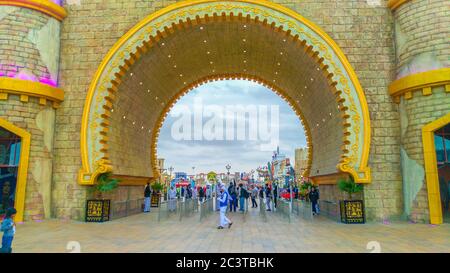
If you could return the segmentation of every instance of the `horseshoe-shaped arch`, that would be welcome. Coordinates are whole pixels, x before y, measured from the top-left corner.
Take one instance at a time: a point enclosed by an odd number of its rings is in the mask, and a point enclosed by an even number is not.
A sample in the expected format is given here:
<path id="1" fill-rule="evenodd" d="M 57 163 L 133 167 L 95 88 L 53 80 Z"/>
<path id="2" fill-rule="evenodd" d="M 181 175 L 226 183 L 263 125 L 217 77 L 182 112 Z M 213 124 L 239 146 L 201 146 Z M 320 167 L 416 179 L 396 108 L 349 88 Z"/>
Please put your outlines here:
<path id="1" fill-rule="evenodd" d="M 85 185 L 93 185 L 99 174 L 113 171 L 113 165 L 109 155 L 108 136 L 111 114 L 117 93 L 127 74 L 140 59 L 159 42 L 181 29 L 213 22 L 239 21 L 257 24 L 268 27 L 277 32 L 283 32 L 290 42 L 297 44 L 299 49 L 314 60 L 328 85 L 335 96 L 338 109 L 341 113 L 342 127 L 342 144 L 340 148 L 340 159 L 336 166 L 336 172 L 343 172 L 352 175 L 357 183 L 369 183 L 371 179 L 368 164 L 370 144 L 370 121 L 368 108 L 364 93 L 353 69 L 340 48 L 324 31 L 297 13 L 283 6 L 266 1 L 246 0 L 225 1 L 205 0 L 195 0 L 176 3 L 151 14 L 126 33 L 110 50 L 98 68 L 89 88 L 82 117 L 81 144 L 82 168 L 79 173 L 79 183 Z M 314 161 L 313 155 L 314 141 L 307 118 L 300 114 L 300 110 L 296 105 L 296 101 L 283 93 L 283 89 L 265 79 L 260 80 L 256 75 L 228 71 L 227 75 L 205 75 L 210 81 L 222 78 L 237 78 L 254 79 L 273 89 L 292 106 L 304 125 L 310 150 L 309 159 L 309 169 Z M 199 78 L 186 84 L 183 89 L 176 90 L 161 109 L 160 114 L 151 131 L 151 163 L 154 178 L 159 175 L 156 162 L 156 143 L 160 128 L 169 109 L 184 93 L 203 81 Z"/>

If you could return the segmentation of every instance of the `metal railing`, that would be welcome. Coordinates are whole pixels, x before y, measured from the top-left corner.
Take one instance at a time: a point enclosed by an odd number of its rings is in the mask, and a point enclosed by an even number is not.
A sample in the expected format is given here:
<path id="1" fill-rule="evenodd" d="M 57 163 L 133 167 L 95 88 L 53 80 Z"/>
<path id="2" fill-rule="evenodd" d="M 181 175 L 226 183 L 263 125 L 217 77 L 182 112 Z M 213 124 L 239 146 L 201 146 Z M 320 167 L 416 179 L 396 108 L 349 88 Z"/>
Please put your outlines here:
<path id="1" fill-rule="evenodd" d="M 299 216 L 297 217 L 301 217 L 306 220 L 312 220 L 313 218 L 312 207 L 311 202 L 303 200 L 294 199 L 292 205 L 292 212 L 293 214 Z"/>
<path id="2" fill-rule="evenodd" d="M 158 214 L 158 221 L 165 220 L 163 219 L 167 219 L 172 215 L 173 215 L 177 214 L 177 210 L 178 204 L 177 199 L 170 199 L 166 202 L 161 202 L 159 207 Z"/>
<path id="3" fill-rule="evenodd" d="M 340 222 L 340 213 L 339 204 L 335 202 L 327 200 L 319 200 L 319 202 L 320 214 L 329 218 L 336 221 Z"/>
<path id="4" fill-rule="evenodd" d="M 125 217 L 143 212 L 142 207 L 142 206 L 144 202 L 144 198 L 139 198 L 141 199 L 127 200 L 128 201 L 112 202 L 111 205 L 111 210 L 110 215 L 111 219 L 116 219 L 120 218 Z"/>
<path id="5" fill-rule="evenodd" d="M 247 216 L 248 212 L 248 202 L 249 198 L 245 198 L 244 201 L 245 209 L 244 207 L 243 217 L 243 221 L 245 224 Z"/>
<path id="6" fill-rule="evenodd" d="M 278 199 L 280 200 L 277 200 L 277 204 L 276 213 L 286 219 L 290 224 L 291 220 L 290 204 L 291 203 L 282 199 Z"/>
<path id="7" fill-rule="evenodd" d="M 189 217 L 193 215 L 194 211 L 194 206 L 193 202 L 195 202 L 191 199 L 185 199 L 184 201 L 180 201 L 179 204 L 179 218 L 180 222 L 184 217 Z"/>
<path id="8" fill-rule="evenodd" d="M 213 202 L 214 202 L 212 198 L 208 199 L 204 199 L 203 202 L 200 203 L 200 221 L 203 221 L 207 216 L 211 215 L 214 211 Z"/>
<path id="9" fill-rule="evenodd" d="M 197 198 L 193 198 L 192 201 L 193 211 L 194 213 L 199 212 L 199 199 Z"/>
<path id="10" fill-rule="evenodd" d="M 260 207 L 259 214 L 261 218 L 262 218 L 264 222 L 267 222 L 266 208 L 266 204 L 265 203 L 264 198 L 259 198 L 259 209 Z"/>

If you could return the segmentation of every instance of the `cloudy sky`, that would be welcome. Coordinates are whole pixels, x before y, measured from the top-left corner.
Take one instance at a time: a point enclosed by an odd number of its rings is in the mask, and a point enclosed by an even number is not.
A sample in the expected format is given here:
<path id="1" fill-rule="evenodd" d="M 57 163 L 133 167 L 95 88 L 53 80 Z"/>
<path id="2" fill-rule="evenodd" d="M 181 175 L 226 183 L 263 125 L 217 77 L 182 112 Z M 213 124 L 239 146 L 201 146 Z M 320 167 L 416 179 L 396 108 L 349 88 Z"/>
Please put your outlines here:
<path id="1" fill-rule="evenodd" d="M 307 146 L 303 130 L 298 118 L 285 101 L 270 90 L 256 83 L 242 80 L 232 80 L 214 82 L 203 85 L 193 90 L 179 100 L 167 117 L 161 130 L 158 142 L 158 157 L 165 159 L 165 167 L 173 166 L 175 171 L 182 171 L 192 173 L 192 167 L 195 166 L 195 172 L 226 172 L 225 166 L 229 163 L 232 167 L 231 172 L 246 172 L 266 164 L 272 157 L 272 145 L 268 145 L 270 138 L 280 145 L 280 150 L 294 161 L 294 148 Z M 242 121 L 230 106 L 257 109 L 256 115 L 245 115 L 245 127 L 238 127 L 238 119 Z M 253 132 L 260 132 L 252 137 L 248 132 L 253 125 Z M 245 136 L 238 138 L 238 131 L 242 132 L 246 129 Z M 226 126 L 229 120 L 233 121 L 234 126 Z M 203 116 L 198 113 L 200 105 L 203 110 Z M 279 128 L 273 126 L 278 123 Z"/>

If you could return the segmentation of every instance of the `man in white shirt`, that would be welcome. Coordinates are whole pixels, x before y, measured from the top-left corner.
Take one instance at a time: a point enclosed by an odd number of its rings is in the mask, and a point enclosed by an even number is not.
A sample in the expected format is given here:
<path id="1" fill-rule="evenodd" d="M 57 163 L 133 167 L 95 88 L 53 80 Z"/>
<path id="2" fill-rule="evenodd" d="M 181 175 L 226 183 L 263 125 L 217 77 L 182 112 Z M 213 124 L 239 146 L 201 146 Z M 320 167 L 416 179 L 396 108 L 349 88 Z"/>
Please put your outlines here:
<path id="1" fill-rule="evenodd" d="M 226 217 L 226 213 L 228 205 L 229 195 L 227 191 L 225 191 L 225 186 L 222 184 L 220 184 L 219 189 L 220 193 L 220 197 L 218 197 L 219 204 L 220 210 L 220 219 L 219 217 L 220 222 L 218 227 L 216 228 L 221 229 L 223 229 L 228 223 L 228 228 L 231 228 L 232 222 Z"/>

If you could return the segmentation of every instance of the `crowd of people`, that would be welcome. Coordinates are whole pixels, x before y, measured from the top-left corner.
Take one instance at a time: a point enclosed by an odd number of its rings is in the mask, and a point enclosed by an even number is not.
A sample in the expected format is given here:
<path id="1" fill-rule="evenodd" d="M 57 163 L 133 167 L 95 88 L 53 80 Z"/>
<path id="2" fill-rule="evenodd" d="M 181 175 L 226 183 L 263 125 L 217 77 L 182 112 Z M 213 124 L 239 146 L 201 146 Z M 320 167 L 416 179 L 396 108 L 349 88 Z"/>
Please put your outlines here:
<path id="1" fill-rule="evenodd" d="M 197 200 L 201 203 L 215 196 L 216 206 L 215 204 L 216 211 L 220 211 L 220 220 L 218 228 L 222 229 L 226 226 L 231 227 L 232 223 L 226 216 L 226 212 L 245 212 L 248 208 L 251 200 L 251 208 L 258 208 L 264 201 L 266 211 L 276 210 L 279 198 L 290 199 L 304 199 L 305 195 L 301 195 L 297 186 L 292 187 L 280 188 L 277 183 L 270 184 L 268 183 L 264 184 L 248 183 L 242 181 L 238 183 L 233 179 L 227 185 L 218 180 L 216 187 L 209 184 L 202 186 L 198 185 L 193 187 L 189 184 L 184 186 L 178 187 L 171 186 L 167 193 L 168 201 L 168 207 L 169 211 L 176 211 L 176 201 L 180 199 L 186 200 L 191 199 Z M 307 192 L 307 200 L 311 202 L 313 215 L 319 214 L 319 205 L 318 207 L 319 193 L 316 186 L 311 186 Z M 144 191 L 144 212 L 150 212 L 150 203 L 151 189 L 148 184 Z"/>
<path id="2" fill-rule="evenodd" d="M 217 192 L 216 208 L 220 211 L 220 217 L 218 229 L 223 229 L 227 224 L 230 229 L 232 223 L 226 216 L 226 212 L 245 212 L 249 203 L 249 199 L 251 200 L 252 208 L 258 208 L 258 204 L 257 199 L 264 203 L 267 211 L 271 211 L 277 207 L 278 198 L 295 199 L 302 199 L 296 186 L 292 190 L 289 188 L 285 188 L 279 189 L 278 184 L 275 183 L 273 187 L 269 184 L 262 185 L 242 183 L 237 184 L 235 181 L 231 181 L 228 186 L 220 182 L 218 183 Z M 319 193 L 317 187 L 313 186 L 307 192 L 308 199 L 311 203 L 312 211 L 313 215 L 317 215 L 319 212 L 318 199 L 319 201 Z M 286 198 L 286 193 L 288 194 L 288 198 Z"/>

